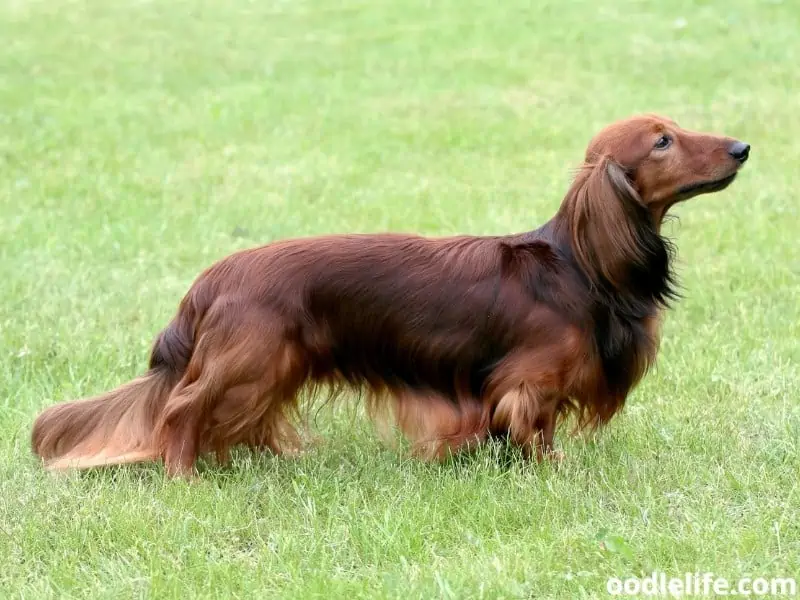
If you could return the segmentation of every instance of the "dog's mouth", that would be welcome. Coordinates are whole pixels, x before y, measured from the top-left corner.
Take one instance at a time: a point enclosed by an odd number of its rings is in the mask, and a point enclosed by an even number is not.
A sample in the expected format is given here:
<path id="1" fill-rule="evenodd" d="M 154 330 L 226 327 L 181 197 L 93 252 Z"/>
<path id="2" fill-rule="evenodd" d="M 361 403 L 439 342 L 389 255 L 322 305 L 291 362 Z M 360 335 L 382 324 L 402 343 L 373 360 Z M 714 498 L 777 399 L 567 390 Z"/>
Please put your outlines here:
<path id="1" fill-rule="evenodd" d="M 735 172 L 730 175 L 720 179 L 710 181 L 706 181 L 690 184 L 679 189 L 677 195 L 679 198 L 683 198 L 705 193 L 711 193 L 723 190 L 731 184 L 737 176 L 737 172 Z"/>

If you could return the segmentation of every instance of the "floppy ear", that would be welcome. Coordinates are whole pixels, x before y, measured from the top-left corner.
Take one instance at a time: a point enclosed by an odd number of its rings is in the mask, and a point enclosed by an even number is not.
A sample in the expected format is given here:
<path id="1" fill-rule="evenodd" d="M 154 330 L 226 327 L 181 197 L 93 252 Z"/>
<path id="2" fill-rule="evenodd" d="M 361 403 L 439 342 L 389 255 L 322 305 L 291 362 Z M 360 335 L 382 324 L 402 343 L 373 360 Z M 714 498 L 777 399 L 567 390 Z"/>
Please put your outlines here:
<path id="1" fill-rule="evenodd" d="M 653 227 L 652 218 L 621 166 L 606 157 L 599 157 L 597 162 L 583 166 L 568 192 L 564 204 L 567 214 L 573 250 L 579 263 L 587 275 L 597 287 L 604 288 L 621 289 L 630 287 L 633 278 L 647 270 L 654 255 L 660 254 L 659 249 L 663 242 Z"/>

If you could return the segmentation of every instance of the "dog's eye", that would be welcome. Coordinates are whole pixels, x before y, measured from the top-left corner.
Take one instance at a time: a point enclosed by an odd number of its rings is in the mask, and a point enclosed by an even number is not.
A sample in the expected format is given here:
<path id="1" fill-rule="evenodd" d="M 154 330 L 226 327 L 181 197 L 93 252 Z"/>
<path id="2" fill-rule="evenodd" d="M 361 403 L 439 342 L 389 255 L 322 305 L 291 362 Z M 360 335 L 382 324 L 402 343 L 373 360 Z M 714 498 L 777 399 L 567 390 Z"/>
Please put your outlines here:
<path id="1" fill-rule="evenodd" d="M 663 150 L 669 147 L 672 141 L 671 138 L 663 134 L 656 142 L 654 146 L 657 149 Z"/>

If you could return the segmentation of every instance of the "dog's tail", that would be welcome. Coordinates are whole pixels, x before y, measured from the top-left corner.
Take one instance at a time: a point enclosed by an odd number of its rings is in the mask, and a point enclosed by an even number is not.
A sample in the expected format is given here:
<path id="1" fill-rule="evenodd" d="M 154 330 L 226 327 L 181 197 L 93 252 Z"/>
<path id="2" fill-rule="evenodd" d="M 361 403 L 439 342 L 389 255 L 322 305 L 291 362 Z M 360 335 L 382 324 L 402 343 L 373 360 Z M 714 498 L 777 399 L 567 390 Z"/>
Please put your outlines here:
<path id="1" fill-rule="evenodd" d="M 97 466 L 154 460 L 158 457 L 155 442 L 152 438 L 156 421 L 173 385 L 164 370 L 152 370 L 145 375 L 97 397 L 59 404 L 48 408 L 39 415 L 34 424 L 32 435 L 33 451 L 43 459 L 48 469 L 58 470 L 72 468 L 83 469 Z"/>
<path id="2" fill-rule="evenodd" d="M 194 345 L 194 310 L 186 310 L 186 302 L 172 323 L 160 333 L 152 349 L 149 369 L 147 373 L 107 393 L 87 399 L 63 403 L 47 408 L 36 418 L 31 437 L 33 452 L 43 459 L 47 468 L 52 470 L 83 469 L 99 466 L 150 461 L 159 458 L 159 446 L 155 437 L 156 424 L 171 392 L 180 379 L 190 359 Z"/>

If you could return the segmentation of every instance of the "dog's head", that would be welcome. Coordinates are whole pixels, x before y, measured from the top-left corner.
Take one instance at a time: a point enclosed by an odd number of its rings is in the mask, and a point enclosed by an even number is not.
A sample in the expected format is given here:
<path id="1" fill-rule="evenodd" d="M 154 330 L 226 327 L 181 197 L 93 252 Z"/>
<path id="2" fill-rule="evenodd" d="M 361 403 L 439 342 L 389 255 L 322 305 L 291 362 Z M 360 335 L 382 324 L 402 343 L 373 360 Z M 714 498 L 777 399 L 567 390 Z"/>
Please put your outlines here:
<path id="1" fill-rule="evenodd" d="M 607 168 L 613 170 L 617 165 L 637 194 L 640 202 L 649 208 L 658 223 L 673 204 L 697 195 L 720 191 L 730 184 L 749 157 L 750 147 L 747 143 L 725 136 L 689 131 L 680 127 L 671 119 L 655 115 L 640 115 L 614 123 L 601 130 L 590 142 L 586 152 L 586 163 L 591 164 L 607 161 Z"/>

